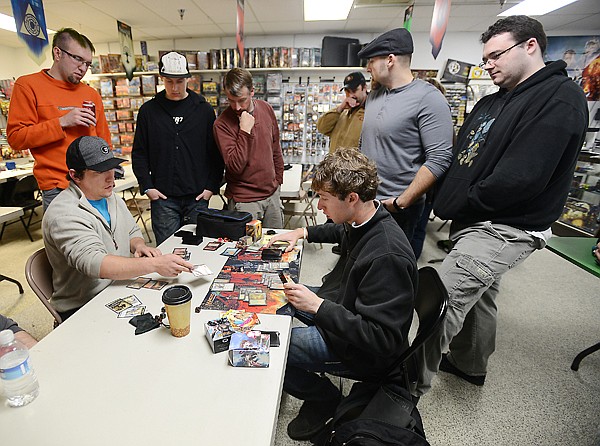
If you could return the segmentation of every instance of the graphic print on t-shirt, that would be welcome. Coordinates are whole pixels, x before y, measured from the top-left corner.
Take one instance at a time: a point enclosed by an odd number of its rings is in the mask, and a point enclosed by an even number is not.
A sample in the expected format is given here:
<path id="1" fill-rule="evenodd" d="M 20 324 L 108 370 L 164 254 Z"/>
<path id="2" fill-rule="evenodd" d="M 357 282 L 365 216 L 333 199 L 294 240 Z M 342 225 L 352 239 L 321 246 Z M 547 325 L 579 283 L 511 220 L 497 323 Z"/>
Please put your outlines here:
<path id="1" fill-rule="evenodd" d="M 458 160 L 461 165 L 467 164 L 467 167 L 471 167 L 474 159 L 478 154 L 478 149 L 485 143 L 485 139 L 489 130 L 496 118 L 487 113 L 480 116 L 479 121 L 479 126 L 475 129 L 471 129 L 467 137 L 470 141 L 466 149 L 462 150 L 458 155 Z"/>

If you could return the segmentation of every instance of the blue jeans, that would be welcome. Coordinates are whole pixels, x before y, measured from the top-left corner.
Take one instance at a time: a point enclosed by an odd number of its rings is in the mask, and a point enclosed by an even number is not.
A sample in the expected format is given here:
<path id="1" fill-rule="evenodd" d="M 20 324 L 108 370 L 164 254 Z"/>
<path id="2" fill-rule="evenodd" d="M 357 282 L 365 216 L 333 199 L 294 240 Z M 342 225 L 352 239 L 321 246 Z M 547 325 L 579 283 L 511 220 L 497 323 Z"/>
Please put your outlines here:
<path id="1" fill-rule="evenodd" d="M 44 212 L 48 207 L 54 198 L 56 198 L 60 192 L 64 189 L 58 188 L 52 188 L 54 189 L 46 190 L 42 190 L 42 196 L 43 206 Z"/>
<path id="2" fill-rule="evenodd" d="M 305 327 L 296 327 L 292 329 L 283 388 L 289 394 L 299 399 L 307 401 L 329 401 L 339 399 L 341 395 L 339 389 L 326 377 L 318 374 L 322 372 L 348 372 L 347 368 L 331 353 L 315 325 Z M 304 317 L 311 318 L 311 316 L 303 313 Z"/>
<path id="3" fill-rule="evenodd" d="M 424 200 L 420 202 L 416 203 L 411 206 L 401 210 L 400 212 L 390 212 L 390 214 L 404 232 L 409 242 L 411 242 L 419 220 L 421 217 L 425 203 Z"/>
<path id="4" fill-rule="evenodd" d="M 453 221 L 450 231 L 450 240 L 455 244 L 452 250 L 445 258 L 438 271 L 449 296 L 449 304 L 446 316 L 438 331 L 416 353 L 419 368 L 419 378 L 415 392 L 415 396 L 421 396 L 430 389 L 432 380 L 439 368 L 442 354 L 449 349 L 448 360 L 464 373 L 475 376 L 485 376 L 487 369 L 488 359 L 495 350 L 497 311 L 495 300 L 498 293 L 500 280 L 503 274 L 523 261 L 535 250 L 543 248 L 543 242 L 524 231 L 507 225 L 495 224 L 488 221 L 463 226 Z"/>
<path id="5" fill-rule="evenodd" d="M 159 199 L 151 202 L 151 212 L 152 226 L 156 241 L 157 246 L 186 224 L 195 224 L 199 209 L 208 208 L 208 201 L 204 200 L 196 201 L 196 195 L 188 195 L 180 197 L 172 197 L 165 199 Z"/>

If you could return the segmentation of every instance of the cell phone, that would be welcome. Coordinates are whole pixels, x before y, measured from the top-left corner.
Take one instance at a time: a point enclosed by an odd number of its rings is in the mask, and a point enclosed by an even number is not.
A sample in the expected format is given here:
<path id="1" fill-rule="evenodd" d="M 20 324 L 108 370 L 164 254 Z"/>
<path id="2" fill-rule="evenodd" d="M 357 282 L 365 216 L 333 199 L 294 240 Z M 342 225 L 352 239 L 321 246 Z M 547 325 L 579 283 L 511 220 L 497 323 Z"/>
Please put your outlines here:
<path id="1" fill-rule="evenodd" d="M 280 333 L 277 331 L 269 331 L 261 330 L 262 335 L 263 334 L 268 334 L 270 337 L 270 346 L 273 347 L 279 347 L 280 345 Z"/>

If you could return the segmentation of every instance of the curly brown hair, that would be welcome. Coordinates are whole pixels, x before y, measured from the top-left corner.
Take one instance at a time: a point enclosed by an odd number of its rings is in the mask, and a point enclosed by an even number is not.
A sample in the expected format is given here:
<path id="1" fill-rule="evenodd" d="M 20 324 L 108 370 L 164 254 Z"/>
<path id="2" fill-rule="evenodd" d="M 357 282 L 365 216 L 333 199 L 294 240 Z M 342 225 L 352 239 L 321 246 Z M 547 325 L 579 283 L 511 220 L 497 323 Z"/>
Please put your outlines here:
<path id="1" fill-rule="evenodd" d="M 377 174 L 376 164 L 356 148 L 339 148 L 335 151 L 327 155 L 317 168 L 315 175 L 312 181 L 312 189 L 317 192 L 322 191 L 337 196 L 340 200 L 344 200 L 350 192 L 355 192 L 360 198 L 364 202 L 375 199 L 379 182 Z"/>

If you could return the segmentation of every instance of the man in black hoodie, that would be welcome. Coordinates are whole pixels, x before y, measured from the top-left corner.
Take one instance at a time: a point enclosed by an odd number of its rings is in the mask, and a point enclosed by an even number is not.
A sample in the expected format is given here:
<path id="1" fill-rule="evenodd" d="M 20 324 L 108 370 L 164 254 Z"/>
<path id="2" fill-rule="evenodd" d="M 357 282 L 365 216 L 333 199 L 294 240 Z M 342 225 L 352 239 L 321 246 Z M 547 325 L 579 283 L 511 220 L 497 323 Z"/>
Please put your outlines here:
<path id="1" fill-rule="evenodd" d="M 487 70 L 500 92 L 480 99 L 461 128 L 453 153 L 453 160 L 434 202 L 434 211 L 440 218 L 453 220 L 450 232 L 453 249 L 440 267 L 440 275 L 449 293 L 450 303 L 444 324 L 419 353 L 420 375 L 414 394 L 420 396 L 427 392 L 438 369 L 458 376 L 475 385 L 484 385 L 488 359 L 495 349 L 497 307 L 495 301 L 502 275 L 529 256 L 534 250 L 543 248 L 551 235 L 550 226 L 561 214 L 570 186 L 575 165 L 588 126 L 588 110 L 583 92 L 567 75 L 565 62 L 561 60 L 545 64 L 543 58 L 547 40 L 541 22 L 525 16 L 511 16 L 498 21 L 480 36 L 484 46 L 481 67 Z"/>
<path id="2" fill-rule="evenodd" d="M 140 190 L 150 198 L 152 225 L 158 246 L 188 221 L 195 224 L 199 208 L 206 207 L 211 196 L 219 190 L 223 174 L 223 161 L 213 138 L 214 111 L 204 98 L 187 88 L 190 75 L 185 56 L 175 52 L 169 52 L 161 57 L 159 64 L 159 73 L 166 88 L 139 109 L 132 154 L 133 170 L 138 180 Z"/>
<path id="3" fill-rule="evenodd" d="M 310 242 L 340 243 L 341 255 L 334 269 L 324 277 L 323 284 L 315 293 L 302 284 L 288 283 L 284 285 L 286 297 L 296 310 L 296 316 L 309 326 L 292 328 L 283 388 L 286 392 L 304 401 L 298 416 L 288 425 L 288 435 L 294 440 L 308 440 L 323 428 L 328 418 L 332 416 L 341 396 L 340 391 L 328 378 L 318 372 L 349 372 L 352 376 L 381 378 L 407 346 L 407 336 L 411 324 L 418 278 L 416 260 L 404 233 L 380 202 L 375 200 L 378 184 L 377 170 L 374 163 L 356 149 L 341 148 L 329 154 L 319 166 L 312 183 L 313 190 L 320 194 L 318 207 L 334 222 L 300 229 L 273 237 L 272 241 L 287 240 L 292 248 L 298 239 L 303 238 Z"/>

